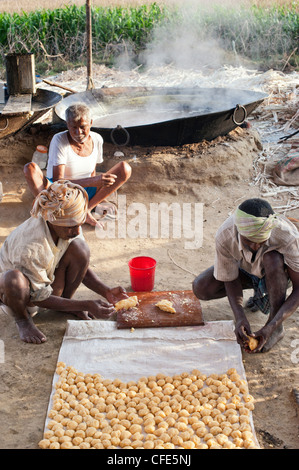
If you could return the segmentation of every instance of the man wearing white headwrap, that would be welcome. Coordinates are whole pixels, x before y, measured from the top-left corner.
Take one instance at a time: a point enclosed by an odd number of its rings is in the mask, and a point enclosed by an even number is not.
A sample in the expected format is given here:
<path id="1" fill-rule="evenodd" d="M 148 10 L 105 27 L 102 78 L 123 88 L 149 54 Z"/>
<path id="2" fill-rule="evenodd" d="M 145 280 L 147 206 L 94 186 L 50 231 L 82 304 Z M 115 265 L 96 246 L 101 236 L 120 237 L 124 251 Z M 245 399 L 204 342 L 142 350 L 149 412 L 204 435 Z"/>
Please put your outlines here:
<path id="1" fill-rule="evenodd" d="M 216 252 L 214 265 L 196 277 L 193 283 L 193 291 L 200 300 L 210 300 L 227 296 L 235 318 L 236 326 L 235 331 L 238 343 L 248 352 L 264 352 L 269 351 L 284 335 L 283 323 L 299 306 L 299 233 L 295 225 L 282 215 L 274 214 L 272 207 L 267 201 L 257 198 L 245 200 L 228 219 L 219 228 L 216 235 Z M 243 289 L 254 289 L 254 296 L 249 299 L 248 306 L 254 307 L 252 311 L 260 310 L 268 316 L 266 323 L 259 331 L 252 333 L 250 325 L 246 317 L 243 305 Z M 251 335 L 259 341 L 257 347 L 251 351 L 248 340 Z M 292 293 L 287 298 L 287 290 L 290 281 L 292 285 Z"/>
<path id="2" fill-rule="evenodd" d="M 59 180 L 59 181 L 51 184 L 48 189 L 40 192 L 35 199 L 31 213 L 32 217 L 37 217 L 41 216 L 44 220 L 50 222 L 56 226 L 72 227 L 73 226 L 81 226 L 85 221 L 88 208 L 88 196 L 85 190 L 77 184 L 72 183 L 66 180 Z"/>
<path id="3" fill-rule="evenodd" d="M 30 218 L 14 230 L 9 235 L 2 246 L 0 252 L 0 307 L 13 316 L 21 338 L 24 342 L 39 344 L 47 340 L 45 336 L 32 321 L 32 310 L 38 311 L 38 307 L 72 313 L 84 319 L 101 318 L 107 318 L 115 312 L 114 303 L 128 296 L 122 287 L 108 288 L 89 267 L 89 249 L 83 237 L 81 227 L 85 220 L 88 208 L 88 197 L 85 190 L 80 186 L 65 180 L 54 182 L 48 189 L 38 194 L 34 202 Z M 100 299 L 94 300 L 73 300 L 72 298 L 81 283 L 108 301 Z"/>

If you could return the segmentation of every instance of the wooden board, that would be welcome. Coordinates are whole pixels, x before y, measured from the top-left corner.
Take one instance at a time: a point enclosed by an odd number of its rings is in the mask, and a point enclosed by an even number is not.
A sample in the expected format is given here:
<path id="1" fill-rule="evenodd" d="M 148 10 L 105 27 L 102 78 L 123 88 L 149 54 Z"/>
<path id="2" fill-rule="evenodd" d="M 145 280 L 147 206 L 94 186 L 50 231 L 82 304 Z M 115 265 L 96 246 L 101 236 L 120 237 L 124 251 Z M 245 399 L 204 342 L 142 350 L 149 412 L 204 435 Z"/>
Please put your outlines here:
<path id="1" fill-rule="evenodd" d="M 6 77 L 8 93 L 10 96 L 13 95 L 36 93 L 35 63 L 34 54 L 30 53 L 20 54 L 14 53 L 10 53 L 5 56 Z"/>
<path id="2" fill-rule="evenodd" d="M 132 328 L 163 327 L 181 326 L 204 325 L 204 320 L 200 303 L 192 291 L 161 291 L 159 292 L 142 292 L 128 293 L 128 296 L 137 295 L 139 301 L 139 305 L 126 311 L 121 311 L 117 312 L 117 329 Z M 168 313 L 161 310 L 155 306 L 157 302 L 164 299 L 170 300 L 177 313 Z"/>
<path id="3" fill-rule="evenodd" d="M 3 115 L 8 114 L 27 113 L 31 112 L 31 107 L 32 95 L 30 94 L 24 94 L 20 95 L 14 95 L 9 96 L 8 100 L 1 113 Z"/>

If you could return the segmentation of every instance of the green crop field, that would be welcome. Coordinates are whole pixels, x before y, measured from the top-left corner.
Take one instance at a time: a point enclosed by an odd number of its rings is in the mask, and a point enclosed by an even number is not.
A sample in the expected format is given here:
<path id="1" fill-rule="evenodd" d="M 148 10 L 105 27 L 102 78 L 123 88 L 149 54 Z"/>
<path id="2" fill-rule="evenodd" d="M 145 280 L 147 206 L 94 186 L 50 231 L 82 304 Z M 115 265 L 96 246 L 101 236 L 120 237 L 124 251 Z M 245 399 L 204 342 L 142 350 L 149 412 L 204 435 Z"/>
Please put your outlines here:
<path id="1" fill-rule="evenodd" d="M 125 54 L 130 57 L 130 64 L 142 65 L 146 51 L 161 50 L 167 45 L 175 44 L 177 48 L 182 40 L 181 54 L 197 55 L 199 46 L 204 43 L 207 50 L 211 42 L 229 54 L 246 59 L 261 69 L 274 68 L 281 70 L 298 70 L 299 65 L 298 52 L 299 28 L 298 2 L 276 2 L 268 0 L 253 2 L 248 1 L 243 3 L 226 1 L 213 4 L 206 1 L 199 2 L 167 0 L 163 2 L 135 1 L 122 1 L 94 0 L 92 4 L 92 45 L 94 62 L 113 66 L 121 55 Z M 51 8 L 47 8 L 48 1 L 42 0 L 24 1 L 0 0 L 0 67 L 4 65 L 5 55 L 12 52 L 21 53 L 31 52 L 35 54 L 37 71 L 41 73 L 50 73 L 86 63 L 86 10 L 84 1 L 51 1 Z M 164 63 L 173 61 L 173 55 L 163 54 Z"/>

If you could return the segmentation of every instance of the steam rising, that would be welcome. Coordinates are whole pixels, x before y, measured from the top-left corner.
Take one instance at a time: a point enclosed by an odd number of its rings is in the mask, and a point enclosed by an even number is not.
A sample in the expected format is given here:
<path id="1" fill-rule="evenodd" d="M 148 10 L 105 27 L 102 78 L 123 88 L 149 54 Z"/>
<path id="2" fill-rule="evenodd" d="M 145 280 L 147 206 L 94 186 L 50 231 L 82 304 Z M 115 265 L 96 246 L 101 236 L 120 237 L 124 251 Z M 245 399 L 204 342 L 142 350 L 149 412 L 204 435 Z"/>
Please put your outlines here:
<path id="1" fill-rule="evenodd" d="M 146 46 L 145 50 L 138 56 L 138 64 L 142 64 L 145 68 L 169 65 L 179 69 L 200 69 L 209 67 L 218 68 L 229 62 L 239 66 L 239 59 L 234 50 L 234 44 L 232 44 L 232 53 L 228 54 L 221 46 L 221 42 L 212 31 L 207 33 L 208 28 L 204 24 L 203 18 L 207 18 L 207 13 L 212 10 L 217 10 L 217 4 L 204 0 L 166 0 L 166 4 L 170 4 L 169 8 L 175 7 L 177 13 L 173 15 L 171 19 L 166 20 L 155 27 L 152 32 L 152 39 Z M 135 67 L 134 58 L 128 44 L 126 53 L 119 58 L 117 64 L 118 67 L 129 70 Z M 240 8 L 240 2 L 236 2 L 232 0 L 222 0 L 221 7 L 226 6 L 226 8 Z"/>
<path id="2" fill-rule="evenodd" d="M 216 69 L 224 62 L 224 52 L 221 48 L 217 40 L 212 38 L 203 38 L 197 22 L 193 21 L 189 18 L 185 18 L 180 24 L 163 26 L 155 29 L 153 41 L 147 47 L 140 57 L 142 63 L 149 67 L 158 66 L 171 65 L 179 69 L 186 69 L 190 68 L 195 69 L 200 69 L 206 66 L 211 66 Z"/>
<path id="3" fill-rule="evenodd" d="M 115 93 L 111 98 L 106 94 L 93 92 L 91 95 L 85 96 L 85 101 L 92 110 L 94 127 L 101 129 L 131 128 L 151 125 L 180 119 L 195 118 L 190 125 L 195 127 L 192 132 L 196 135 L 199 126 L 206 127 L 205 118 L 209 115 L 223 113 L 225 122 L 219 122 L 219 116 L 217 126 L 228 131 L 233 128 L 231 115 L 239 109 L 237 105 L 247 105 L 263 99 L 266 95 L 259 93 L 229 88 L 229 82 L 226 88 L 214 88 L 210 83 L 210 88 L 188 85 L 188 80 L 168 86 L 154 87 L 139 88 L 122 90 L 120 94 Z M 202 70 L 208 73 L 212 69 L 220 69 L 228 59 L 228 55 L 221 46 L 219 40 L 207 35 L 207 28 L 203 26 L 202 14 L 209 8 L 217 8 L 209 3 L 204 4 L 202 0 L 184 1 L 180 2 L 173 0 L 176 5 L 180 7 L 176 15 L 155 27 L 152 34 L 152 39 L 137 60 L 146 69 L 156 71 L 168 65 L 179 70 Z M 118 66 L 122 69 L 132 70 L 136 67 L 135 59 L 128 45 L 125 54 L 119 58 Z M 63 100 L 66 106 L 69 100 L 73 101 L 83 99 L 77 94 Z M 244 117 L 244 107 L 236 119 L 239 123 Z M 236 65 L 237 56 L 232 54 L 230 60 Z M 196 119 L 203 116 L 201 124 Z M 228 8 L 233 5 L 225 0 Z M 207 126 L 213 127 L 214 123 Z M 60 115 L 65 111 L 61 110 Z"/>

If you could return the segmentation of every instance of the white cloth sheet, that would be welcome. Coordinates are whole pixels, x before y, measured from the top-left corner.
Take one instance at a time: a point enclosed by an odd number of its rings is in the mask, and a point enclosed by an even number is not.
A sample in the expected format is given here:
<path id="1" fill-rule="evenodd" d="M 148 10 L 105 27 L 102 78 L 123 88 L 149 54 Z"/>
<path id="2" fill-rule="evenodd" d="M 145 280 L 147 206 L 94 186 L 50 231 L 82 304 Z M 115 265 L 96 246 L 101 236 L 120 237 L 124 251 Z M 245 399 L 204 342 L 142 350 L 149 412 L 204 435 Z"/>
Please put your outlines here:
<path id="1" fill-rule="evenodd" d="M 190 373 L 193 369 L 198 369 L 204 374 L 209 375 L 213 373 L 221 374 L 226 373 L 228 369 L 235 368 L 242 379 L 246 380 L 240 347 L 236 341 L 233 321 L 224 321 L 208 322 L 202 326 L 154 328 L 136 328 L 133 332 L 129 329 L 117 329 L 116 322 L 104 321 L 85 321 L 69 320 L 57 361 L 61 361 L 83 373 L 99 373 L 105 378 L 112 380 L 118 378 L 124 382 L 136 380 L 142 377 L 162 373 L 170 376 L 184 372 Z M 52 395 L 55 391 L 54 385 L 59 377 L 55 372 L 53 380 L 53 388 Z M 50 398 L 49 411 L 52 404 Z"/>
<path id="2" fill-rule="evenodd" d="M 208 322 L 204 326 L 153 328 L 137 328 L 132 332 L 128 329 L 117 329 L 116 323 L 107 321 L 80 321 L 72 320 L 68 323 L 58 359 L 84 373 L 100 373 L 103 377 L 111 379 L 118 378 L 124 381 L 136 380 L 145 375 L 153 375 L 160 372 L 171 375 L 190 371 L 195 368 L 207 375 L 214 373 L 225 373 L 230 367 L 235 367 L 239 374 L 245 379 L 245 374 L 243 366 L 240 348 L 236 341 L 233 321 L 226 321 Z"/>

